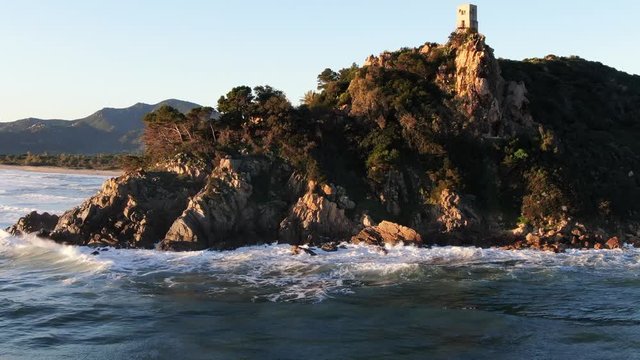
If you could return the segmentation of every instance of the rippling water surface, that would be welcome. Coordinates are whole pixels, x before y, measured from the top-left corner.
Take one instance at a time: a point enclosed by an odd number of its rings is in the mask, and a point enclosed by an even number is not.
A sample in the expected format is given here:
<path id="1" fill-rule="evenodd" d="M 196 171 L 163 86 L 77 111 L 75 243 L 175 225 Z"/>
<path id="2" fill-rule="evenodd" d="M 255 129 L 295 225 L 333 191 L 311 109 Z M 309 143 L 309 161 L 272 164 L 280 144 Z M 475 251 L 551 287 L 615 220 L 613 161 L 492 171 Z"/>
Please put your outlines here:
<path id="1" fill-rule="evenodd" d="M 350 246 L 335 253 L 318 252 L 319 256 L 291 255 L 287 246 L 275 245 L 250 247 L 228 252 L 165 253 L 156 251 L 103 249 L 99 255 L 91 255 L 93 249 L 63 246 L 32 237 L 17 238 L 0 231 L 0 359 L 238 359 L 242 358 L 323 359 L 524 358 L 640 358 L 640 251 L 630 249 L 611 251 L 575 251 L 563 254 L 522 251 L 518 252 L 453 247 L 428 249 L 390 248 L 387 256 L 363 246 Z M 45 174 L 0 170 L 0 226 L 5 227 L 33 209 L 57 212 L 76 205 L 96 191 L 105 177 Z"/>

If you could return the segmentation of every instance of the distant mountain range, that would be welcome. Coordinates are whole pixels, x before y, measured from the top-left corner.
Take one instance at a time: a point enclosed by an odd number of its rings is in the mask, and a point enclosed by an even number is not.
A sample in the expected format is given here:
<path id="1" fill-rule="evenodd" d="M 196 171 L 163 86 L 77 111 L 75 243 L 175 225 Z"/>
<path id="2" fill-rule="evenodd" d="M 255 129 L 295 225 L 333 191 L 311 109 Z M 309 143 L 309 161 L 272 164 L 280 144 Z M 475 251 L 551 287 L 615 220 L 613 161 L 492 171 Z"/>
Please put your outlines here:
<path id="1" fill-rule="evenodd" d="M 153 105 L 138 103 L 130 107 L 121 109 L 111 108 L 104 108 L 85 118 L 74 120 L 49 120 L 30 118 L 0 124 L 0 154 L 19 154 L 28 152 L 39 153 L 47 152 L 51 154 L 65 153 L 74 154 L 84 154 L 137 152 L 141 150 L 140 136 L 143 129 L 143 124 L 142 120 L 145 115 L 164 105 L 169 105 L 184 113 L 201 106 L 194 103 L 173 99 L 169 99 Z"/>

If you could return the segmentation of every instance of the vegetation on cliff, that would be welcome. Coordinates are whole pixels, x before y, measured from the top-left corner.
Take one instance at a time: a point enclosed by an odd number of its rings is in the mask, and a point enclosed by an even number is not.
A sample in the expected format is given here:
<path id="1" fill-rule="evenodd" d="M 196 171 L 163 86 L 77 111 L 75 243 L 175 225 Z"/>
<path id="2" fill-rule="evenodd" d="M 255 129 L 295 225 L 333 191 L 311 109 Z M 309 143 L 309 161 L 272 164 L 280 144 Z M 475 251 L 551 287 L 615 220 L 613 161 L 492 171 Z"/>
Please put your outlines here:
<path id="1" fill-rule="evenodd" d="M 548 57 L 542 60 L 496 61 L 480 34 L 454 33 L 446 45 L 428 44 L 419 48 L 406 48 L 371 58 L 365 67 L 354 66 L 337 71 L 326 69 L 318 77 L 318 91 L 306 93 L 301 106 L 293 106 L 281 92 L 268 86 L 234 88 L 218 102 L 220 120 L 208 121 L 198 113 L 211 111 L 200 108 L 185 116 L 167 106 L 145 117 L 146 156 L 154 163 L 184 151 L 212 160 L 251 154 L 277 158 L 291 165 L 310 180 L 342 185 L 359 207 L 379 220 L 390 219 L 426 232 L 439 232 L 430 220 L 440 205 L 443 189 L 459 194 L 485 217 L 484 226 L 514 227 L 519 222 L 542 226 L 572 217 L 610 227 L 637 216 L 640 184 L 634 170 L 638 169 L 640 151 L 635 137 L 639 130 L 640 79 L 582 59 Z"/>
<path id="2" fill-rule="evenodd" d="M 538 133 L 529 144 L 530 157 L 527 161 L 531 167 L 540 167 L 547 170 L 543 173 L 537 171 L 530 174 L 529 183 L 553 181 L 558 188 L 550 193 L 557 193 L 574 214 L 592 221 L 607 223 L 638 218 L 640 207 L 640 179 L 637 175 L 640 164 L 640 144 L 637 140 L 640 130 L 640 76 L 632 76 L 601 64 L 574 57 L 562 58 L 551 55 L 541 59 L 531 59 L 520 62 L 516 61 L 502 60 L 500 64 L 505 78 L 523 82 L 526 86 L 532 115 L 540 125 Z"/>

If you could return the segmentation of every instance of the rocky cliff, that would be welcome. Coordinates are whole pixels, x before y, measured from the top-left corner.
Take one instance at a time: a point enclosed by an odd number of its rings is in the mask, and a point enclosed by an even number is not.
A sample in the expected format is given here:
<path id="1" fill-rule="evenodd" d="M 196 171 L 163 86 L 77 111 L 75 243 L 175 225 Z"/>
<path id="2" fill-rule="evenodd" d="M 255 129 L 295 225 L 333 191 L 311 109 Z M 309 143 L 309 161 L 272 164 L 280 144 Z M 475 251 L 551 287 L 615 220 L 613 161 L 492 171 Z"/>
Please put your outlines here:
<path id="1" fill-rule="evenodd" d="M 501 69 L 493 53 L 493 49 L 486 44 L 485 38 L 482 34 L 461 32 L 452 36 L 447 46 L 451 49 L 455 49 L 455 61 L 454 96 L 459 102 L 458 110 L 463 112 L 469 123 L 476 133 L 480 135 L 495 137 L 513 136 L 519 133 L 535 130 L 535 124 L 532 117 L 527 108 L 527 91 L 523 82 L 507 81 L 501 76 Z"/>

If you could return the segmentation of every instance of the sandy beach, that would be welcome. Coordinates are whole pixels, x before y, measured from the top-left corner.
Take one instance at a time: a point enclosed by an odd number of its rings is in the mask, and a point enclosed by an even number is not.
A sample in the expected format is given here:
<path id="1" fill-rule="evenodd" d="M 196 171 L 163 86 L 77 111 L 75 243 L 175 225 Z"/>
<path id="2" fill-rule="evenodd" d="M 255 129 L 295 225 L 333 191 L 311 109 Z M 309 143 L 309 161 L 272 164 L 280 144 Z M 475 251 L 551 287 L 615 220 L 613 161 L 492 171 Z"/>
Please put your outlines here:
<path id="1" fill-rule="evenodd" d="M 46 173 L 74 174 L 96 175 L 113 176 L 118 176 L 122 174 L 123 170 L 104 170 L 82 169 L 72 169 L 59 167 L 43 166 L 31 166 L 9 165 L 4 165 L 0 164 L 0 170 L 16 170 L 33 172 Z"/>

